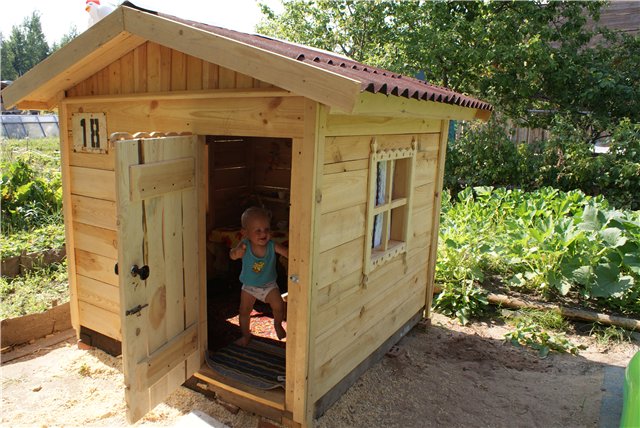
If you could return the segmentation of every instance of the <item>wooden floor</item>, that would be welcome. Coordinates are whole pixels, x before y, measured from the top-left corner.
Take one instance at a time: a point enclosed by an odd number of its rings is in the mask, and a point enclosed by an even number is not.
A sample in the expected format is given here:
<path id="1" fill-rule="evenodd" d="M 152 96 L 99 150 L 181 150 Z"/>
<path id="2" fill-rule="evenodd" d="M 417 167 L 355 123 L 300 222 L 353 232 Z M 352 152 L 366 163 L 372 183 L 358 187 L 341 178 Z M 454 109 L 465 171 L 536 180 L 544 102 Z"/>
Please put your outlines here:
<path id="1" fill-rule="evenodd" d="M 255 388 L 221 375 L 204 364 L 194 376 L 210 385 L 208 389 L 216 393 L 218 397 L 245 410 L 262 415 L 277 421 L 281 420 L 284 412 L 285 404 L 285 394 L 284 389 L 280 388 L 269 390 L 263 390 Z"/>

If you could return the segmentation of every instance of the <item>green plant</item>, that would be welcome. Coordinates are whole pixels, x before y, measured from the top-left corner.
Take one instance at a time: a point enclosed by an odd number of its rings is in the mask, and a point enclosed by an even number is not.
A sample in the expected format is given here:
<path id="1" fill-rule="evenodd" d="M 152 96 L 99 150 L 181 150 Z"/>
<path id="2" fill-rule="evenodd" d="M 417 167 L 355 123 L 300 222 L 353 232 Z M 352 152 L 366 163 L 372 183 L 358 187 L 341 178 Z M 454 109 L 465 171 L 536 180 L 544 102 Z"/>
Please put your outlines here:
<path id="1" fill-rule="evenodd" d="M 444 284 L 442 290 L 436 298 L 434 304 L 434 309 L 439 312 L 452 317 L 456 317 L 462 326 L 468 324 L 470 319 L 474 317 L 478 317 L 484 314 L 488 306 L 488 302 L 485 292 L 474 285 L 473 281 L 467 279 L 458 283 L 448 282 Z"/>
<path id="2" fill-rule="evenodd" d="M 608 346 L 612 343 L 630 342 L 632 339 L 632 332 L 626 330 L 620 327 L 614 326 L 605 326 L 596 322 L 591 329 L 589 334 L 595 338 L 598 344 L 602 346 Z"/>
<path id="3" fill-rule="evenodd" d="M 91 375 L 91 370 L 88 364 L 86 363 L 82 363 L 78 370 L 79 375 L 83 377 L 90 377 Z"/>
<path id="4" fill-rule="evenodd" d="M 453 200 L 447 194 L 443 197 L 436 279 L 440 283 L 468 278 L 480 283 L 487 274 L 497 275 L 511 287 L 523 292 L 539 294 L 546 298 L 568 294 L 593 304 L 631 314 L 640 313 L 640 212 L 612 210 L 604 198 L 587 196 L 581 191 L 564 192 L 546 187 L 530 192 L 514 189 L 477 187 L 463 189 Z M 457 272 L 460 268 L 466 273 L 462 276 Z"/>
<path id="5" fill-rule="evenodd" d="M 511 142 L 509 135 L 509 126 L 495 117 L 486 124 L 478 123 L 466 125 L 463 134 L 448 145 L 444 184 L 454 195 L 467 186 L 487 186 L 515 188 L 531 191 L 547 186 L 566 191 L 578 189 L 588 195 L 606 197 L 613 206 L 624 209 L 640 210 L 640 193 L 636 192 L 640 185 L 640 124 L 634 124 L 628 119 L 621 119 L 618 123 L 612 124 L 606 132 L 610 145 L 609 152 L 596 155 L 593 148 L 594 138 L 591 132 L 561 117 L 555 117 L 549 127 L 550 139 L 528 143 Z"/>
<path id="6" fill-rule="evenodd" d="M 0 277 L 0 299 L 2 303 L 0 307 L 0 319 L 17 317 L 32 313 L 42 312 L 55 305 L 69 300 L 66 261 L 65 262 L 53 264 L 43 268 L 32 270 L 25 275 L 12 278 Z"/>
<path id="7" fill-rule="evenodd" d="M 28 253 L 38 252 L 50 249 L 58 249 L 63 247 L 65 243 L 65 235 L 64 224 L 52 224 L 29 231 L 18 231 L 8 236 L 3 236 L 0 242 L 0 253 L 3 259 L 10 257 Z"/>
<path id="8" fill-rule="evenodd" d="M 513 346 L 526 346 L 538 351 L 540 357 L 544 358 L 552 351 L 564 353 L 578 354 L 579 350 L 586 349 L 583 345 L 576 346 L 567 339 L 563 333 L 550 333 L 542 327 L 534 322 L 520 321 L 515 325 L 515 330 L 505 334 L 505 340 L 510 341 Z"/>
<path id="9" fill-rule="evenodd" d="M 560 332 L 565 332 L 571 329 L 571 325 L 561 314 L 558 310 L 521 309 L 517 311 L 509 311 L 508 315 L 503 317 L 507 323 L 515 326 L 519 323 L 523 323 L 527 325 L 535 324 L 544 329 Z"/>
<path id="10" fill-rule="evenodd" d="M 1 181 L 0 181 L 2 200 L 2 218 L 3 232 L 7 234 L 17 230 L 32 229 L 41 225 L 60 222 L 60 217 L 62 198 L 61 182 L 59 178 L 47 180 L 37 176 L 31 165 L 21 159 L 10 163 L 3 163 Z"/>

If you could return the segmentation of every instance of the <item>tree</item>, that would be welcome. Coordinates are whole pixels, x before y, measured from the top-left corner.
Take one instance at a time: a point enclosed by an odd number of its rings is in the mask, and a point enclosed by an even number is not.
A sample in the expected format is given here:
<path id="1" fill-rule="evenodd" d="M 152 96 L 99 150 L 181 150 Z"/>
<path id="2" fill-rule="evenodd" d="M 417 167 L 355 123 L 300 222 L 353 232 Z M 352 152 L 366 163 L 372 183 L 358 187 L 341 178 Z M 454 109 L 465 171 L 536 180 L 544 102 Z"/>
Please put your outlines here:
<path id="1" fill-rule="evenodd" d="M 72 25 L 69 29 L 69 31 L 61 38 L 59 42 L 54 42 L 52 46 L 51 47 L 51 53 L 55 52 L 56 51 L 68 43 L 76 37 L 79 35 L 76 25 Z"/>
<path id="2" fill-rule="evenodd" d="M 34 11 L 30 17 L 26 17 L 20 26 L 13 26 L 10 36 L 7 40 L 2 39 L 2 44 L 0 48 L 2 51 L 2 80 L 14 80 L 24 74 L 34 66 L 46 58 L 49 54 L 49 48 L 42 30 L 39 12 Z"/>
<path id="3" fill-rule="evenodd" d="M 278 15 L 262 4 L 264 19 L 258 27 L 259 32 L 345 54 L 362 62 L 414 76 L 420 74 L 429 82 L 474 95 L 493 103 L 498 110 L 530 127 L 550 127 L 557 115 L 563 115 L 578 127 L 590 130 L 594 136 L 626 116 L 633 122 L 640 122 L 640 39 L 636 36 L 618 35 L 587 25 L 589 19 L 597 22 L 603 2 L 484 1 L 466 1 L 446 2 L 387 0 L 365 1 L 343 0 L 283 0 L 284 12 Z"/>

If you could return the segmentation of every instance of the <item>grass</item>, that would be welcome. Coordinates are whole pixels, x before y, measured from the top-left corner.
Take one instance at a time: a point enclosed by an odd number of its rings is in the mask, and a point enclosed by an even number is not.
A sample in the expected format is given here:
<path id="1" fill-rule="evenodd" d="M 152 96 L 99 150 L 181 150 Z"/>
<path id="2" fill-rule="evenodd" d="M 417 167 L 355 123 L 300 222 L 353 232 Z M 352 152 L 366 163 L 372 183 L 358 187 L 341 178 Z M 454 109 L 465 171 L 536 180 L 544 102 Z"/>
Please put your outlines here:
<path id="1" fill-rule="evenodd" d="M 517 311 L 503 311 L 502 316 L 503 320 L 508 324 L 515 326 L 519 323 L 523 323 L 527 325 L 535 324 L 547 330 L 550 330 L 558 332 L 568 332 L 573 329 L 570 323 L 556 310 L 521 309 Z"/>
<path id="2" fill-rule="evenodd" d="M 66 260 L 65 262 L 52 264 L 46 267 L 32 270 L 24 275 L 13 278 L 0 277 L 0 298 L 2 302 L 0 309 L 0 319 L 12 318 L 29 314 L 42 312 L 58 304 L 64 303 L 69 300 L 67 269 Z"/>
<path id="3" fill-rule="evenodd" d="M 599 345 L 607 347 L 613 344 L 627 342 L 632 342 L 632 332 L 616 326 L 605 326 L 595 322 L 590 332 L 590 336 L 594 337 Z"/>
<path id="4" fill-rule="evenodd" d="M 31 231 L 22 231 L 3 237 L 0 243 L 0 253 L 3 259 L 26 253 L 38 252 L 50 249 L 58 249 L 64 246 L 65 242 L 65 236 L 64 225 L 61 223 L 44 226 Z"/>

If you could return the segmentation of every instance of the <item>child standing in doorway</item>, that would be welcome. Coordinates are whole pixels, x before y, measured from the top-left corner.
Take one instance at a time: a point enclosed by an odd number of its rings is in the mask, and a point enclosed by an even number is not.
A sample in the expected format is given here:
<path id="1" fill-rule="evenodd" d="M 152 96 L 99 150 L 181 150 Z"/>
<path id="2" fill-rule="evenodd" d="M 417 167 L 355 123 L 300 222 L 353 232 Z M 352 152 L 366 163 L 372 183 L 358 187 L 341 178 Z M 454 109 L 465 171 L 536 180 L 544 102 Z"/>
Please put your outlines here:
<path id="1" fill-rule="evenodd" d="M 272 309 L 274 318 L 274 328 L 278 338 L 282 339 L 287 335 L 282 325 L 284 314 L 284 302 L 281 296 L 276 280 L 276 272 L 277 254 L 288 258 L 288 248 L 271 240 L 270 219 L 269 212 L 262 208 L 253 207 L 244 211 L 241 218 L 242 232 L 243 238 L 238 245 L 230 250 L 230 259 L 235 260 L 242 259 L 242 267 L 240 278 L 242 284 L 239 314 L 239 320 L 242 337 L 235 342 L 239 345 L 247 346 L 251 340 L 250 321 L 250 314 L 257 299 L 270 305 Z"/>

